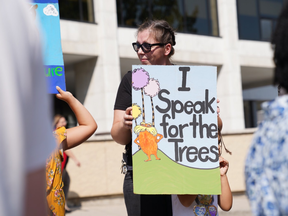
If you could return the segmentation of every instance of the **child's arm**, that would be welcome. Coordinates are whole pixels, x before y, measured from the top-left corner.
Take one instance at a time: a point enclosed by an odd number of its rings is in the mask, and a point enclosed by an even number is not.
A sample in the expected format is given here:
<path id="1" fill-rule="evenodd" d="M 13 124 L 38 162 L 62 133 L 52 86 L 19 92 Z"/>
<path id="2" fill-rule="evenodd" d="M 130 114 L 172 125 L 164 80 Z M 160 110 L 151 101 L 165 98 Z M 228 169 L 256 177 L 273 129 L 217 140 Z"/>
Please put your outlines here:
<path id="1" fill-rule="evenodd" d="M 66 140 L 62 142 L 63 148 L 64 151 L 68 149 L 72 148 L 80 144 L 85 141 L 96 131 L 97 127 L 97 125 L 91 114 L 89 112 L 70 92 L 63 91 L 60 87 L 57 86 L 56 88 L 58 91 L 60 93 L 56 95 L 57 98 L 62 100 L 66 102 L 70 107 L 74 113 L 76 117 L 79 124 L 79 126 L 67 129 L 67 136 Z"/>
<path id="2" fill-rule="evenodd" d="M 66 150 L 65 152 L 67 156 L 69 156 L 75 163 L 79 168 L 81 165 L 81 163 L 80 162 L 71 150 Z"/>
<path id="3" fill-rule="evenodd" d="M 197 196 L 198 195 L 177 195 L 179 200 L 183 206 L 188 207 L 193 203 Z"/>
<path id="4" fill-rule="evenodd" d="M 220 168 L 221 187 L 221 195 L 218 196 L 218 203 L 220 207 L 223 211 L 228 211 L 231 209 L 233 201 L 232 193 L 229 184 L 228 179 L 226 174 L 228 170 L 229 166 L 229 162 L 227 160 L 220 156 L 219 158 Z"/>

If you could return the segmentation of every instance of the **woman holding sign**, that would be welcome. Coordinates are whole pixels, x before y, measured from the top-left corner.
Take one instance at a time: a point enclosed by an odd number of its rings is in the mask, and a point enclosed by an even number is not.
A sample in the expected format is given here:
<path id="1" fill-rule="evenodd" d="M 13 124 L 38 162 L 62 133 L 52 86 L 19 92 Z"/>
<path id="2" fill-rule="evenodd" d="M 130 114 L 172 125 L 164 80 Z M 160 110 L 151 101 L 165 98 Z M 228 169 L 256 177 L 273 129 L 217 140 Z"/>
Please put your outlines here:
<path id="1" fill-rule="evenodd" d="M 123 78 L 119 87 L 114 108 L 114 118 L 111 133 L 114 140 L 118 143 L 124 145 L 126 151 L 123 155 L 123 168 L 126 173 L 124 181 L 124 197 L 128 215 L 147 215 L 151 216 L 156 215 L 165 215 L 167 216 L 172 215 L 171 196 L 169 195 L 138 195 L 133 193 L 132 162 L 132 122 L 133 118 L 132 113 L 132 95 L 131 90 L 132 86 L 132 73 L 130 70 Z M 137 53 L 138 57 L 142 64 L 147 65 L 172 65 L 170 58 L 174 53 L 174 45 L 176 44 L 174 31 L 166 21 L 162 20 L 153 20 L 155 21 L 148 20 L 139 27 L 137 33 L 137 41 L 132 44 L 134 49 Z"/>

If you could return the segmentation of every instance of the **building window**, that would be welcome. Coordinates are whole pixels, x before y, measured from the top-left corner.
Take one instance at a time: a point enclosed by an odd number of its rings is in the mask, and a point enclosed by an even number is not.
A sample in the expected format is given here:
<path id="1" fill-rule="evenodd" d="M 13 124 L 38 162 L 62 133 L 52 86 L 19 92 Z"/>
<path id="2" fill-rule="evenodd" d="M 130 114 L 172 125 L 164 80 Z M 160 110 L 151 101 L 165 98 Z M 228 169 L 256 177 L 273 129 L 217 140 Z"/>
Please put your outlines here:
<path id="1" fill-rule="evenodd" d="M 261 104 L 266 101 L 243 101 L 244 105 L 244 112 L 245 124 L 245 128 L 253 128 L 258 126 L 259 124 L 263 119 L 264 112 L 261 107 Z"/>
<path id="2" fill-rule="evenodd" d="M 85 22 L 90 22 L 90 23 L 94 22 L 93 2 L 93 0 L 59 0 L 59 4 L 60 16 L 61 19 L 65 19 L 69 20 Z"/>
<path id="3" fill-rule="evenodd" d="M 277 19 L 281 11 L 283 5 L 286 0 L 237 0 L 238 19 L 238 23 L 239 39 L 253 40 L 266 41 L 271 41 L 271 36 L 276 25 Z"/>
<path id="4" fill-rule="evenodd" d="M 194 34 L 215 36 L 219 36 L 218 24 L 217 7 L 217 0 L 164 0 L 166 1 L 160 0 L 117 0 L 117 10 L 118 26 L 123 27 L 137 27 L 147 19 L 163 19 L 169 22 L 172 27 L 178 32 L 190 33 Z"/>
<path id="5" fill-rule="evenodd" d="M 259 123 L 263 121 L 264 113 L 264 112 L 262 108 L 262 103 L 268 101 L 274 100 L 278 95 L 278 87 L 272 86 L 273 85 L 269 85 L 267 86 L 263 86 L 246 89 L 243 89 L 242 94 L 243 98 L 244 110 L 245 124 L 245 128 L 251 128 L 256 127 L 260 124 Z"/>

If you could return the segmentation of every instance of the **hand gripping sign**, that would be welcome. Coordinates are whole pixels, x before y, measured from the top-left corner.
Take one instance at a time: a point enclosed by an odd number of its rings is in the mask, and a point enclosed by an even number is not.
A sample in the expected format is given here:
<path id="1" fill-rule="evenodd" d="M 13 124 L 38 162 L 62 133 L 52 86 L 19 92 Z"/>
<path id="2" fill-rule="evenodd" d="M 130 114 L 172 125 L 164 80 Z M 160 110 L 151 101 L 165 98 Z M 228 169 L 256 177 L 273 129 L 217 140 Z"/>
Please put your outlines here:
<path id="1" fill-rule="evenodd" d="M 217 73 L 216 67 L 208 66 L 157 66 L 133 65 L 132 70 L 132 116 L 134 117 L 132 129 L 132 146 L 134 193 L 143 194 L 221 194 L 219 163 L 218 146 L 216 85 Z"/>

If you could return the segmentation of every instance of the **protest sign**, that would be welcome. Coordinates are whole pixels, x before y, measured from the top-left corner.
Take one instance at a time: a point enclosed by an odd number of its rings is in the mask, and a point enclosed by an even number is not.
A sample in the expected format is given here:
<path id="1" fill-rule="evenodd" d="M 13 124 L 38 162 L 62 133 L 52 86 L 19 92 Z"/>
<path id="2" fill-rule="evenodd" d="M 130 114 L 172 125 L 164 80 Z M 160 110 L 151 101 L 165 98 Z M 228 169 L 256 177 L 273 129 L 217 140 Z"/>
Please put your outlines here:
<path id="1" fill-rule="evenodd" d="M 217 78 L 217 68 L 210 66 L 161 66 L 133 65 L 132 70 L 132 115 L 134 118 L 132 128 L 132 148 L 134 193 L 141 194 L 221 194 L 218 147 L 216 82 Z"/>
<path id="2" fill-rule="evenodd" d="M 49 87 L 48 92 L 54 94 L 58 93 L 55 87 L 57 86 L 61 87 L 62 90 L 66 90 L 65 79 L 65 73 L 61 42 L 60 25 L 59 11 L 58 0 L 32 0 L 30 10 L 36 15 L 36 19 L 40 26 L 39 32 L 42 36 L 44 61 L 45 71 L 42 72 L 45 73 L 48 83 Z"/>

